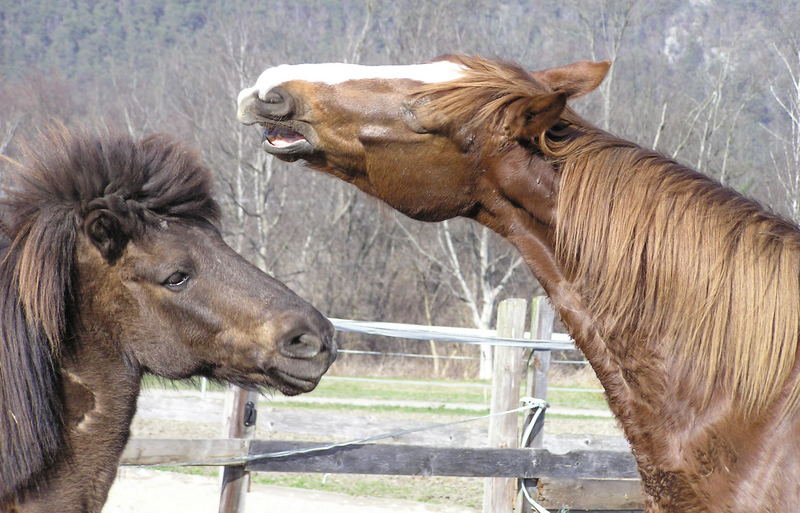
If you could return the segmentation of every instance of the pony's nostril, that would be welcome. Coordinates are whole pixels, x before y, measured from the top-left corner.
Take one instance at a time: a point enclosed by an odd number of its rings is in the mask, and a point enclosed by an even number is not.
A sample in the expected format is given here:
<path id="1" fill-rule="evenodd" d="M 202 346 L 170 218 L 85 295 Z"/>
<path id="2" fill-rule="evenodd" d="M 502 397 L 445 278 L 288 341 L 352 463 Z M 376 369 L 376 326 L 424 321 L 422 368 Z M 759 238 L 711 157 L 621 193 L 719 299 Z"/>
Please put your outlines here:
<path id="1" fill-rule="evenodd" d="M 312 333 L 303 333 L 301 335 L 288 339 L 281 344 L 281 352 L 286 356 L 294 358 L 312 358 L 318 355 L 323 349 L 325 345 L 320 337 Z"/>

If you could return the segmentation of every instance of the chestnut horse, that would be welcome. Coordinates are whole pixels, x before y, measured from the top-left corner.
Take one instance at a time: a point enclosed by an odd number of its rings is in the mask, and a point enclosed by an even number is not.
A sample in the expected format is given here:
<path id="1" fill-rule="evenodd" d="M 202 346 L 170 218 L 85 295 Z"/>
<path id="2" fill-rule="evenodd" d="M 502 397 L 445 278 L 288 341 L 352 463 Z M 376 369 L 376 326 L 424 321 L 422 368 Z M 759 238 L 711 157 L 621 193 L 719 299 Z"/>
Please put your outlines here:
<path id="1" fill-rule="evenodd" d="M 602 83 L 609 63 L 584 62 L 530 73 L 514 64 L 453 55 L 424 65 L 367 67 L 344 64 L 281 66 L 265 70 L 254 86 L 239 93 L 239 120 L 264 126 L 263 149 L 285 160 L 305 159 L 311 167 L 343 179 L 416 220 L 435 221 L 460 216 L 472 218 L 507 238 L 521 253 L 605 388 L 607 400 L 633 449 L 642 479 L 647 512 L 795 512 L 800 504 L 800 389 L 798 382 L 798 330 L 800 323 L 800 232 L 797 227 L 699 173 L 590 125 L 566 105 L 568 100 L 588 93 Z"/>
<path id="2" fill-rule="evenodd" d="M 218 228 L 218 206 L 210 195 L 211 175 L 193 154 L 161 135 L 136 142 L 127 138 L 96 138 L 54 130 L 27 155 L 27 164 L 20 166 L 3 202 L 4 234 L 0 250 L 0 512 L 100 513 L 127 440 L 142 376 L 147 373 L 175 379 L 203 376 L 252 388 L 273 387 L 289 395 L 312 390 L 335 357 L 332 326 L 326 318 L 282 284 L 245 261 L 224 242 Z"/>

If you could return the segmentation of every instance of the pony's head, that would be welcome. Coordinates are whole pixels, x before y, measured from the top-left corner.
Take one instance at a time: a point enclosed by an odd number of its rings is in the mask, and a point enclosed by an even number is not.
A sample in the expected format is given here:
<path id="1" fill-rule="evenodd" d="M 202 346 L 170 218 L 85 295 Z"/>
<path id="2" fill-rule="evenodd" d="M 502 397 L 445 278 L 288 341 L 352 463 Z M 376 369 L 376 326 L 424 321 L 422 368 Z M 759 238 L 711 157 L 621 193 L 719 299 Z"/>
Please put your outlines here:
<path id="1" fill-rule="evenodd" d="M 312 390 L 335 356 L 332 326 L 317 310 L 272 278 L 245 261 L 224 242 L 217 227 L 219 208 L 211 197 L 211 175 L 192 153 L 161 135 L 136 142 L 126 137 L 97 139 L 56 129 L 28 150 L 26 164 L 18 168 L 3 204 L 7 226 L 0 272 L 0 456 L 3 462 L 0 497 L 25 484 L 53 459 L 62 443 L 61 362 L 76 355 L 83 340 L 102 340 L 107 352 L 125 362 L 133 377 L 146 372 L 174 379 L 200 375 L 249 387 L 273 387 L 291 395 Z"/>
<path id="2" fill-rule="evenodd" d="M 480 179 L 487 166 L 486 160 L 516 144 L 530 145 L 562 118 L 567 100 L 586 94 L 598 86 L 608 71 L 609 63 L 582 62 L 547 70 L 530 72 L 511 64 L 454 55 L 425 64 L 405 66 L 361 66 L 345 64 L 310 64 L 269 68 L 261 74 L 254 86 L 239 93 L 238 116 L 243 123 L 264 126 L 262 149 L 284 160 L 304 159 L 314 167 L 352 183 L 408 215 L 422 220 L 438 220 L 471 213 L 476 207 Z"/>

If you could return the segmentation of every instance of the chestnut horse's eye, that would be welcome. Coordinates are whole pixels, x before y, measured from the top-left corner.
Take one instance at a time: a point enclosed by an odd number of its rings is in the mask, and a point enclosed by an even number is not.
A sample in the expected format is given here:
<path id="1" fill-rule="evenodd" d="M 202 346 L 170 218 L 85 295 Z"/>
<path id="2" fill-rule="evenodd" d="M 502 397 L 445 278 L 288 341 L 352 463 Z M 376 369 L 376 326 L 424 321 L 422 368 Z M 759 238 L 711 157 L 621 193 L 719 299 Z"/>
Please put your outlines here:
<path id="1" fill-rule="evenodd" d="M 173 288 L 174 289 L 179 288 L 187 283 L 189 279 L 189 275 L 183 272 L 177 271 L 170 275 L 162 284 L 163 285 L 169 288 Z"/>

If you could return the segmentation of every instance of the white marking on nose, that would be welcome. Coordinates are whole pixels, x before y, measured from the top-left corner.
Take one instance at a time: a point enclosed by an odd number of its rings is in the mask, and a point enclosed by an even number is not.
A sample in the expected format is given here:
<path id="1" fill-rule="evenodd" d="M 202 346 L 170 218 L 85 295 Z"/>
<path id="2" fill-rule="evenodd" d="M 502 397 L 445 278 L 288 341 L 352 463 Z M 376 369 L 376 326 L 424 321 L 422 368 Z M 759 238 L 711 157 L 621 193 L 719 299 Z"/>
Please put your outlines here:
<path id="1" fill-rule="evenodd" d="M 244 89 L 239 93 L 238 102 L 240 106 L 244 98 L 257 94 L 261 100 L 273 88 L 288 81 L 297 80 L 332 85 L 352 80 L 375 79 L 408 79 L 426 83 L 434 83 L 450 81 L 460 78 L 463 74 L 465 67 L 459 64 L 448 61 L 438 61 L 432 63 L 409 65 L 368 66 L 342 63 L 337 63 L 282 65 L 266 69 L 258 78 L 254 87 Z"/>
<path id="2" fill-rule="evenodd" d="M 361 136 L 367 138 L 374 138 L 376 139 L 384 137 L 388 135 L 390 131 L 388 127 L 377 125 L 366 125 L 361 128 L 360 133 Z"/>

